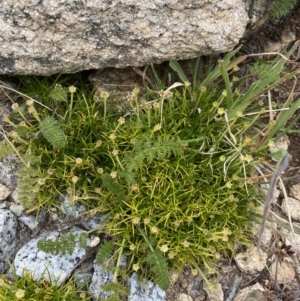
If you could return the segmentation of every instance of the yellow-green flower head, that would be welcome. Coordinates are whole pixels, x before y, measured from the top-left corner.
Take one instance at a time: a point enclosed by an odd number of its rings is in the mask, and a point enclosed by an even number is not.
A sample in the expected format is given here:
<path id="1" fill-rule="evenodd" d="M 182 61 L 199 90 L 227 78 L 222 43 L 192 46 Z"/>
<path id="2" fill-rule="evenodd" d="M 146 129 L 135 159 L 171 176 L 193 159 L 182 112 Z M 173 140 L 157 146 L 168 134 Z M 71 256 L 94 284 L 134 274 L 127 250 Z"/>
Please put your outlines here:
<path id="1" fill-rule="evenodd" d="M 26 105 L 29 106 L 33 106 L 34 104 L 34 100 L 33 99 L 29 99 L 26 101 Z"/>
<path id="2" fill-rule="evenodd" d="M 223 108 L 218 108 L 217 113 L 219 115 L 223 115 L 225 113 L 225 109 Z"/>
<path id="3" fill-rule="evenodd" d="M 161 246 L 160 249 L 163 253 L 166 253 L 168 250 L 169 249 L 167 244 L 165 244 Z"/>
<path id="4" fill-rule="evenodd" d="M 19 107 L 18 103 L 14 103 L 11 107 L 14 111 L 19 110 Z"/>
<path id="5" fill-rule="evenodd" d="M 102 99 L 107 99 L 109 97 L 109 93 L 105 91 L 101 91 L 100 96 Z"/>
<path id="6" fill-rule="evenodd" d="M 118 120 L 119 125 L 120 124 L 124 124 L 125 122 L 125 118 L 124 117 L 120 117 Z"/>
<path id="7" fill-rule="evenodd" d="M 15 294 L 16 299 L 21 299 L 25 297 L 25 290 L 19 289 L 18 289 Z"/>
<path id="8" fill-rule="evenodd" d="M 76 91 L 76 87 L 72 85 L 73 86 L 71 86 L 68 88 L 70 93 L 75 93 Z"/>

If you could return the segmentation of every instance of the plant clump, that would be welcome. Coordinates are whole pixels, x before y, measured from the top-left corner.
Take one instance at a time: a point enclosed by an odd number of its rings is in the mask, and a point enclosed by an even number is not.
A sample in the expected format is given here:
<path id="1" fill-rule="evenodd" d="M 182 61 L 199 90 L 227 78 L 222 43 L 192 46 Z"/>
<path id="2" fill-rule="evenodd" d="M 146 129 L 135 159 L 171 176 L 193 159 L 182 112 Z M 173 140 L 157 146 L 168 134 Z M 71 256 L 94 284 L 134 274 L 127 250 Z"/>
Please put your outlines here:
<path id="1" fill-rule="evenodd" d="M 169 287 L 168 271 L 169 267 L 180 268 L 187 264 L 200 272 L 199 263 L 210 271 L 214 270 L 214 262 L 224 255 L 234 252 L 236 244 L 246 244 L 250 220 L 255 208 L 257 196 L 254 183 L 251 179 L 254 165 L 266 158 L 268 145 L 284 134 L 283 126 L 287 114 L 265 126 L 262 122 L 268 115 L 269 105 L 261 95 L 293 74 L 280 77 L 285 60 L 280 57 L 270 63 L 256 63 L 252 69 L 256 79 L 247 91 L 243 90 L 243 79 L 238 79 L 234 74 L 241 59 L 233 59 L 236 50 L 222 59 L 212 72 L 198 79 L 194 77 L 192 85 L 187 79 L 177 62 L 172 61 L 170 65 L 182 81 L 169 87 L 161 86 L 156 90 L 148 90 L 147 95 L 140 95 L 139 89 L 134 89 L 121 109 L 113 107 L 113 99 L 104 91 L 102 97 L 95 99 L 84 89 L 71 87 L 67 90 L 60 85 L 49 87 L 42 100 L 43 106 L 30 100 L 19 105 L 14 104 L 14 113 L 4 118 L 6 125 L 2 132 L 5 140 L 1 147 L 1 157 L 13 150 L 19 158 L 22 167 L 19 172 L 19 194 L 24 205 L 30 210 L 46 207 L 59 207 L 58 195 L 67 193 L 70 204 L 83 203 L 88 211 L 86 215 L 107 214 L 107 222 L 104 231 L 113 237 L 109 251 L 114 249 L 127 256 L 127 270 L 150 276 L 164 289 Z M 28 193 L 31 186 L 34 193 Z"/>

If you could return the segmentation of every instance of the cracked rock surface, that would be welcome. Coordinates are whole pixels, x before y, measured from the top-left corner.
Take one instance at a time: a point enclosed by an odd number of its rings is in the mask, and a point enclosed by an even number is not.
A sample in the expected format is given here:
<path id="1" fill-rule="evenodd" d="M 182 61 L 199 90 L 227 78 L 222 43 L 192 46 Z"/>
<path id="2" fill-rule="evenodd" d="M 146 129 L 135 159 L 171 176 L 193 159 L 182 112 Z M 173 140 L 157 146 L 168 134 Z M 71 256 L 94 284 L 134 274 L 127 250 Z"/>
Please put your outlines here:
<path id="1" fill-rule="evenodd" d="M 197 57 L 198 53 L 207 54 L 220 53 L 232 50 L 244 33 L 249 19 L 246 6 L 243 0 L 233 0 L 229 1 L 211 0 L 196 1 L 192 0 L 154 0 L 150 1 L 140 0 L 125 1 L 121 0 L 107 1 L 99 0 L 77 1 L 61 0 L 23 1 L 8 0 L 0 2 L 0 39 L 1 43 L 0 56 L 0 74 L 25 74 L 48 75 L 59 73 L 70 73 L 84 70 L 111 67 L 141 66 L 173 59 L 186 59 Z"/>

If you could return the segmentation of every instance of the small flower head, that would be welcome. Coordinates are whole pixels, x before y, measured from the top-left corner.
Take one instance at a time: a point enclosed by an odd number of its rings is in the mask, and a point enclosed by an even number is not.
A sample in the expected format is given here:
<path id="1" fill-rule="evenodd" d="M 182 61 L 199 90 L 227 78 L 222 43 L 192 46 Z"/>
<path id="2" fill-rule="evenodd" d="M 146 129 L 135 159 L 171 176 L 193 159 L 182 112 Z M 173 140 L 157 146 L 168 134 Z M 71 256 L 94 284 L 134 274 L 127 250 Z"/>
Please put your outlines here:
<path id="1" fill-rule="evenodd" d="M 138 271 L 140 269 L 139 264 L 133 264 L 132 268 L 134 271 Z"/>
<path id="2" fill-rule="evenodd" d="M 113 170 L 110 174 L 110 175 L 113 179 L 117 177 L 117 173 L 114 171 Z"/>
<path id="3" fill-rule="evenodd" d="M 156 234 L 158 232 L 158 228 L 154 226 L 152 228 L 151 226 L 151 230 L 150 228 L 151 233 Z"/>
<path id="4" fill-rule="evenodd" d="M 109 135 L 109 138 L 113 141 L 116 139 L 116 135 L 113 133 Z"/>
<path id="5" fill-rule="evenodd" d="M 54 171 L 54 169 L 50 168 L 47 170 L 47 174 L 49 175 L 53 175 Z"/>
<path id="6" fill-rule="evenodd" d="M 224 162 L 226 159 L 227 158 L 223 155 L 219 157 L 219 160 L 222 162 Z"/>
<path id="7" fill-rule="evenodd" d="M 161 129 L 161 125 L 160 124 L 156 124 L 153 129 L 154 133 L 155 131 L 159 131 Z"/>
<path id="8" fill-rule="evenodd" d="M 167 93 L 163 90 L 159 91 L 159 94 L 160 98 L 165 98 L 166 94 Z"/>
<path id="9" fill-rule="evenodd" d="M 125 122 L 125 118 L 124 117 L 120 117 L 118 120 L 119 125 L 120 124 L 124 124 Z"/>
<path id="10" fill-rule="evenodd" d="M 219 115 L 223 115 L 225 113 L 225 109 L 223 108 L 218 108 L 217 113 Z"/>
<path id="11" fill-rule="evenodd" d="M 152 104 L 153 109 L 158 109 L 160 106 L 158 102 L 156 102 Z"/>
<path id="12" fill-rule="evenodd" d="M 102 145 L 102 141 L 101 140 L 97 140 L 96 143 L 96 147 L 100 147 Z"/>
<path id="13" fill-rule="evenodd" d="M 232 188 L 232 184 L 229 180 L 227 183 L 226 181 L 225 187 L 230 188 L 228 189 Z"/>
<path id="14" fill-rule="evenodd" d="M 117 156 L 119 152 L 118 150 L 114 149 L 112 152 L 113 156 Z"/>
<path id="15" fill-rule="evenodd" d="M 73 86 L 68 87 L 70 93 L 75 93 L 76 91 L 76 87 L 72 85 Z"/>
<path id="16" fill-rule="evenodd" d="M 76 158 L 76 164 L 80 164 L 84 161 L 83 160 L 82 158 Z"/>
<path id="17" fill-rule="evenodd" d="M 101 188 L 95 188 L 95 193 L 97 194 L 101 194 Z"/>
<path id="18" fill-rule="evenodd" d="M 17 299 L 21 299 L 25 297 L 25 290 L 19 289 L 18 289 L 15 294 L 15 296 Z"/>
<path id="19" fill-rule="evenodd" d="M 134 191 L 136 191 L 138 188 L 138 184 L 132 184 L 131 186 L 131 190 Z"/>
<path id="20" fill-rule="evenodd" d="M 104 171 L 103 168 L 97 168 L 97 173 L 99 174 L 103 174 Z"/>
<path id="21" fill-rule="evenodd" d="M 144 220 L 143 220 L 145 225 L 149 224 L 150 223 L 150 219 L 148 218 L 144 218 Z"/>
<path id="22" fill-rule="evenodd" d="M 182 243 L 184 248 L 188 248 L 190 245 L 190 243 L 189 242 L 185 240 L 183 243 Z"/>
<path id="23" fill-rule="evenodd" d="M 238 66 L 234 66 L 232 69 L 233 72 L 235 72 L 239 71 L 240 68 Z"/>
<path id="24" fill-rule="evenodd" d="M 169 251 L 168 258 L 170 259 L 174 259 L 175 258 L 175 254 L 172 250 L 170 253 Z"/>
<path id="25" fill-rule="evenodd" d="M 140 222 L 140 218 L 138 217 L 134 217 L 132 220 L 133 224 L 138 225 Z"/>
<path id="26" fill-rule="evenodd" d="M 104 99 L 107 99 L 109 97 L 109 93 L 105 91 L 103 91 L 100 93 L 100 97 Z"/>
<path id="27" fill-rule="evenodd" d="M 173 92 L 169 91 L 168 91 L 166 93 L 166 98 L 168 98 L 168 99 L 173 97 Z"/>
<path id="28" fill-rule="evenodd" d="M 0 286 L 4 285 L 5 283 L 5 282 L 1 277 L 0 279 Z"/>
<path id="29" fill-rule="evenodd" d="M 45 179 L 40 178 L 39 180 L 38 178 L 38 184 L 40 185 L 44 185 L 45 183 Z"/>
<path id="30" fill-rule="evenodd" d="M 137 248 L 136 247 L 134 244 L 131 244 L 129 247 L 130 250 L 133 251 Z"/>
<path id="31" fill-rule="evenodd" d="M 34 114 L 35 110 L 33 106 L 29 106 L 31 107 L 28 107 L 27 112 L 28 110 L 28 113 L 32 114 L 33 112 Z"/>
<path id="32" fill-rule="evenodd" d="M 79 296 L 81 299 L 85 300 L 86 297 L 86 293 L 82 292 L 81 292 Z"/>
<path id="33" fill-rule="evenodd" d="M 19 106 L 18 103 L 15 103 L 10 107 L 15 111 L 19 110 Z"/>
<path id="34" fill-rule="evenodd" d="M 29 106 L 33 106 L 34 104 L 34 103 L 33 99 L 29 99 L 26 101 L 26 105 Z"/>
<path id="35" fill-rule="evenodd" d="M 236 117 L 239 118 L 243 116 L 243 115 L 242 111 L 237 111 L 236 113 Z"/>
<path id="36" fill-rule="evenodd" d="M 240 79 L 238 77 L 234 76 L 233 75 L 232 82 L 236 82 Z"/>
<path id="37" fill-rule="evenodd" d="M 269 147 L 274 147 L 275 145 L 274 141 L 270 140 L 269 139 L 268 146 Z"/>
<path id="38" fill-rule="evenodd" d="M 177 229 L 180 225 L 180 221 L 178 220 L 177 219 L 174 223 L 174 224 Z"/>
<path id="39" fill-rule="evenodd" d="M 203 94 L 204 93 L 206 92 L 207 88 L 208 87 L 202 86 L 201 85 L 200 90 Z"/>
<path id="40" fill-rule="evenodd" d="M 214 101 L 212 105 L 214 105 L 212 106 L 216 108 L 219 107 L 219 103 L 216 101 L 215 102 Z"/>
<path id="41" fill-rule="evenodd" d="M 222 95 L 223 97 L 227 97 L 227 90 L 223 90 Z"/>
<path id="42" fill-rule="evenodd" d="M 88 196 L 85 192 L 83 195 L 82 193 L 82 198 L 83 200 L 87 200 L 88 198 Z"/>
<path id="43" fill-rule="evenodd" d="M 71 180 L 74 184 L 77 183 L 77 182 L 79 179 L 77 176 L 73 176 Z"/>
<path id="44" fill-rule="evenodd" d="M 166 253 L 168 250 L 169 249 L 167 244 L 165 244 L 161 246 L 160 249 L 163 253 Z"/>

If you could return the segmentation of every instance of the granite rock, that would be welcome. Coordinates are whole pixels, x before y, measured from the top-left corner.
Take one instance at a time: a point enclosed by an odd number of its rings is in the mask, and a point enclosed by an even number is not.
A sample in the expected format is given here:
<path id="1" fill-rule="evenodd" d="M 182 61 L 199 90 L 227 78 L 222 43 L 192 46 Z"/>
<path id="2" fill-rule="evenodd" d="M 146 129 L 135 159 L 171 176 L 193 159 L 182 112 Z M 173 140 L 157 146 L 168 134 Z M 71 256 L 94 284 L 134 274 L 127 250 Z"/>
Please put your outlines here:
<path id="1" fill-rule="evenodd" d="M 8 261 L 13 255 L 15 251 L 16 241 L 17 222 L 15 216 L 8 210 L 4 209 L 0 209 L 0 273 L 4 273 L 8 268 Z"/>
<path id="2" fill-rule="evenodd" d="M 235 47 L 244 33 L 249 19 L 245 0 L 205 0 L 201 1 L 189 0 L 154 0 L 150 1 L 142 0 L 114 0 L 110 1 L 96 0 L 75 1 L 71 0 L 37 0 L 21 1 L 7 0 L 0 2 L 0 25 L 1 29 L 0 38 L 1 47 L 0 52 L 0 74 L 25 74 L 48 75 L 59 73 L 67 73 L 90 69 L 98 69 L 108 67 L 144 66 L 150 63 L 158 63 L 172 59 L 188 59 L 197 56 L 200 51 L 203 55 L 230 51 Z"/>
<path id="3" fill-rule="evenodd" d="M 44 278 L 51 283 L 55 282 L 59 286 L 67 279 L 76 267 L 86 256 L 86 249 L 81 247 L 77 241 L 74 252 L 72 254 L 58 255 L 54 255 L 41 251 L 37 246 L 38 241 L 43 238 L 51 239 L 53 240 L 60 237 L 61 233 L 57 231 L 45 231 L 38 237 L 31 240 L 22 247 L 16 254 L 13 264 L 15 271 L 18 276 L 22 276 L 23 271 L 26 269 L 26 271 L 32 273 L 34 279 L 37 280 Z M 77 227 L 73 227 L 69 231 L 76 235 L 85 232 Z"/>

